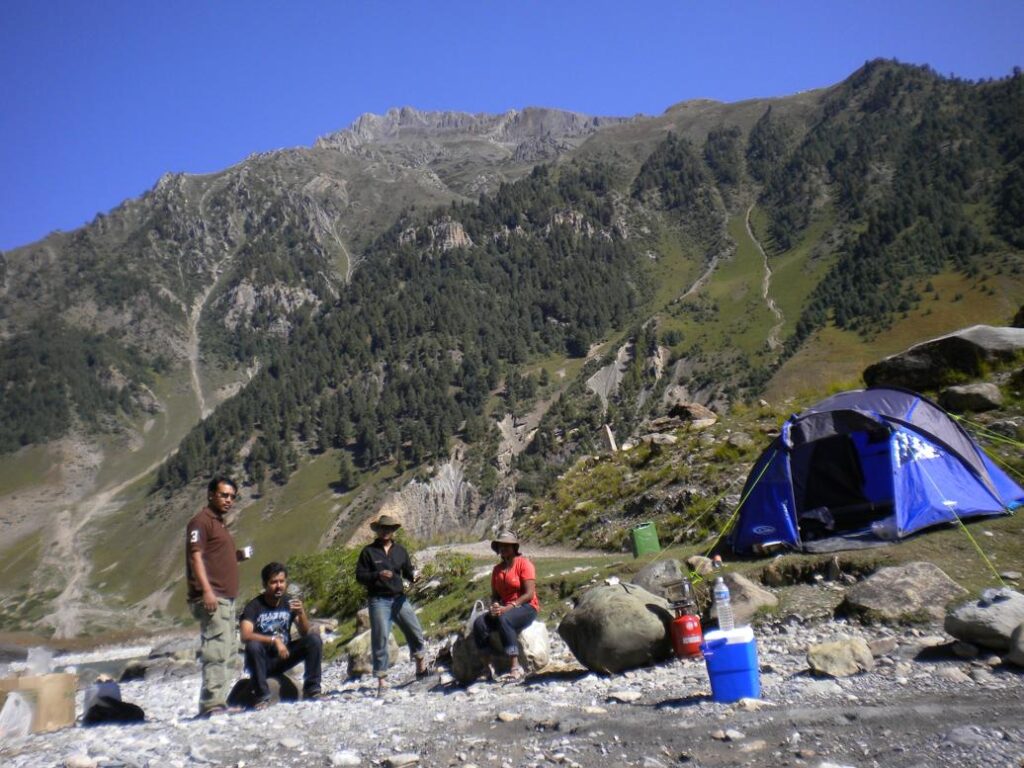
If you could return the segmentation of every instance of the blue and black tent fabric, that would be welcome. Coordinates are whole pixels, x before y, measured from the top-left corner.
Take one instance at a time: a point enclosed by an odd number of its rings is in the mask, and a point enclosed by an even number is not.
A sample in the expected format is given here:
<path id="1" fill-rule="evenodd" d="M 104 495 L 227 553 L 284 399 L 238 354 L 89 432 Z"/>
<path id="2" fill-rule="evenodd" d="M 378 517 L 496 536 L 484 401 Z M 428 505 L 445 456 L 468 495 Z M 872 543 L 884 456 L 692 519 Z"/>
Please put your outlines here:
<path id="1" fill-rule="evenodd" d="M 773 443 L 762 454 L 748 476 L 730 543 L 738 553 L 770 551 L 783 548 L 823 551 L 855 547 L 903 537 L 928 527 L 973 517 L 1005 514 L 1024 504 L 1024 490 L 990 460 L 965 431 L 940 407 L 920 394 L 893 388 L 871 388 L 836 394 L 787 420 Z"/>

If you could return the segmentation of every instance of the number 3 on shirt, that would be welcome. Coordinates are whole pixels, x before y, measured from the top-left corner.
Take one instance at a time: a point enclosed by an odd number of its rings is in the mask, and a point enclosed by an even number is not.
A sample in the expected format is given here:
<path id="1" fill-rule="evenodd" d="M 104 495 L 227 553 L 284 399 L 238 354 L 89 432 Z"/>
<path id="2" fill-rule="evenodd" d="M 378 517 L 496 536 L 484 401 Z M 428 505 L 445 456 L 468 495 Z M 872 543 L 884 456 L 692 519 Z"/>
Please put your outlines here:
<path id="1" fill-rule="evenodd" d="M 198 543 L 199 539 L 199 530 L 192 530 L 189 534 L 189 543 Z"/>

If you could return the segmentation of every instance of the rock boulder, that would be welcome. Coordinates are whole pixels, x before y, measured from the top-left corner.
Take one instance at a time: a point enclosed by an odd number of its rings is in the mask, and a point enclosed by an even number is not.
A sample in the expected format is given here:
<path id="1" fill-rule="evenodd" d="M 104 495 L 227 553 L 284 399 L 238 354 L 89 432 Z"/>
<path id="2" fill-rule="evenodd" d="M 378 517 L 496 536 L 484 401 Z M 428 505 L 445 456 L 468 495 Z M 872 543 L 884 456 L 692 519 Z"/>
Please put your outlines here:
<path id="1" fill-rule="evenodd" d="M 536 620 L 519 633 L 519 663 L 529 676 L 545 668 L 550 661 L 550 637 L 544 621 Z M 460 684 L 467 685 L 479 678 L 485 672 L 485 665 L 468 627 L 456 638 L 451 651 L 452 675 Z M 509 672 L 510 666 L 501 646 L 500 639 L 496 633 L 491 633 L 492 659 L 497 673 L 502 674 Z"/>
<path id="2" fill-rule="evenodd" d="M 353 638 L 345 647 L 343 651 L 343 657 L 346 661 L 348 676 L 353 679 L 372 673 L 372 658 L 371 633 L 368 629 Z M 390 659 L 394 661 L 397 657 L 400 649 L 396 640 L 393 635 L 389 639 L 388 650 Z"/>
<path id="3" fill-rule="evenodd" d="M 895 622 L 927 618 L 942 620 L 945 614 L 945 606 L 951 601 L 964 596 L 968 593 L 935 565 L 928 562 L 915 562 L 900 566 L 883 568 L 847 590 L 844 607 L 848 612 L 874 620 Z"/>
<path id="4" fill-rule="evenodd" d="M 666 585 L 680 582 L 684 577 L 678 561 L 670 558 L 653 562 L 641 569 L 630 581 L 634 584 L 641 587 L 651 593 L 667 600 L 671 597 L 666 591 Z"/>
<path id="5" fill-rule="evenodd" d="M 299 700 L 299 691 L 294 682 L 287 675 L 280 675 L 267 678 L 271 704 L 276 704 L 282 702 L 293 702 Z M 227 702 L 231 706 L 250 708 L 256 704 L 256 698 L 251 689 L 251 682 L 249 678 L 240 678 L 232 688 L 227 698 Z"/>
<path id="6" fill-rule="evenodd" d="M 817 674 L 835 677 L 844 677 L 874 669 L 874 659 L 868 644 L 861 638 L 843 637 L 833 641 L 814 645 L 808 650 L 807 661 L 812 670 Z"/>
<path id="7" fill-rule="evenodd" d="M 668 602 L 634 584 L 620 584 L 595 587 L 584 594 L 577 605 L 563 620 L 558 628 L 558 632 L 574 655 L 587 668 L 599 673 L 616 673 L 667 659 L 672 653 L 668 627 L 674 617 Z"/>
<path id="8" fill-rule="evenodd" d="M 1005 658 L 1009 662 L 1020 667 L 1024 667 L 1024 622 L 1015 628 L 1011 634 L 1009 644 L 1008 652 Z"/>
<path id="9" fill-rule="evenodd" d="M 978 325 L 918 344 L 901 353 L 886 358 L 868 367 L 862 374 L 867 386 L 900 386 L 916 390 L 933 389 L 962 380 L 964 376 L 979 378 L 989 364 L 1012 361 L 1024 351 L 1024 328 L 997 327 Z"/>
<path id="10" fill-rule="evenodd" d="M 774 594 L 760 586 L 741 574 L 733 573 L 726 573 L 723 577 L 729 588 L 730 598 L 736 626 L 749 624 L 758 610 L 763 607 L 775 607 L 778 603 L 778 599 Z M 717 615 L 712 604 L 710 608 L 710 618 L 717 620 Z M 709 589 L 713 579 L 712 578 L 709 582 Z"/>
<path id="11" fill-rule="evenodd" d="M 1018 626 L 1024 622 L 1024 594 L 1008 588 L 986 590 L 981 599 L 967 602 L 950 611 L 946 616 L 944 626 L 946 632 L 959 640 L 988 648 L 1000 652 L 1006 652 L 1010 647 L 1011 637 Z"/>
<path id="12" fill-rule="evenodd" d="M 946 389 L 941 393 L 938 401 L 941 406 L 947 410 L 960 413 L 969 412 L 981 412 L 999 408 L 1003 402 L 1002 394 L 996 384 L 985 382 L 977 382 L 970 384 L 952 386 Z"/>

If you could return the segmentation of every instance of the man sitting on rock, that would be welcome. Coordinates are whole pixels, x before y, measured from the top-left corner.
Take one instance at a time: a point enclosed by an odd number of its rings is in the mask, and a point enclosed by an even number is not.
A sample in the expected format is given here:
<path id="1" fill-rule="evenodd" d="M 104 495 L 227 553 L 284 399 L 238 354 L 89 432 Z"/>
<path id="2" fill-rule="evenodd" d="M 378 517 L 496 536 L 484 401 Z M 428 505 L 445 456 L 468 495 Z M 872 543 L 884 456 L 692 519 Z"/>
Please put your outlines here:
<path id="1" fill-rule="evenodd" d="M 320 698 L 322 647 L 322 641 L 319 634 L 313 630 L 300 598 L 293 596 L 287 597 L 287 569 L 282 563 L 270 562 L 260 571 L 265 591 L 245 605 L 240 622 L 241 639 L 245 648 L 245 662 L 251 676 L 252 692 L 256 709 L 265 709 L 271 700 L 267 677 L 281 674 L 304 661 L 303 700 Z M 290 640 L 293 621 L 299 629 L 300 637 L 295 641 Z"/>

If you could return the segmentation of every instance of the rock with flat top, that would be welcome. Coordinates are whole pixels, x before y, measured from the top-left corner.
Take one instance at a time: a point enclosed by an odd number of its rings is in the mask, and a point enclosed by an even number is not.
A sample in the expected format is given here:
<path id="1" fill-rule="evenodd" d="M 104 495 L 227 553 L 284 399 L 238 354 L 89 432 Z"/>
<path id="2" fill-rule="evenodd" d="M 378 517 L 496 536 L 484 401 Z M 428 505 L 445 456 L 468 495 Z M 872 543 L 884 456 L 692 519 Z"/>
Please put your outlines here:
<path id="1" fill-rule="evenodd" d="M 847 589 L 844 606 L 847 612 L 873 620 L 892 622 L 932 619 L 938 621 L 943 619 L 946 605 L 955 599 L 964 597 L 968 592 L 951 579 L 937 566 L 928 562 L 915 562 L 900 566 L 881 568 L 872 575 Z"/>

